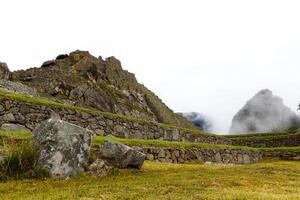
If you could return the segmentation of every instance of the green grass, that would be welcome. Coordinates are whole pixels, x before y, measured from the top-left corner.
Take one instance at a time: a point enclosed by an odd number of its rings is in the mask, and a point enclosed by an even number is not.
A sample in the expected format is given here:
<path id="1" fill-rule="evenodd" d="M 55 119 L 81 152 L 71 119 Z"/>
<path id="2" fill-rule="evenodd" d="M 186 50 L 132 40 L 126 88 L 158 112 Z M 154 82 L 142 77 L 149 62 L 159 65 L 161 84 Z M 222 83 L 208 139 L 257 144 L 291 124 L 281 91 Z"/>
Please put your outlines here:
<path id="1" fill-rule="evenodd" d="M 6 137 L 4 138 L 19 139 L 27 139 L 31 137 L 32 135 L 32 133 L 28 131 L 8 131 L 0 130 L 0 138 Z"/>
<path id="2" fill-rule="evenodd" d="M 170 164 L 154 162 L 146 162 L 143 167 L 143 171 L 129 170 L 124 170 L 118 171 L 106 177 L 99 178 L 83 175 L 67 180 L 55 180 L 51 179 L 41 180 L 37 180 L 9 181 L 4 183 L 0 183 L 0 199 L 12 200 L 19 199 L 44 199 L 48 200 L 53 199 L 108 200 L 155 200 L 159 199 L 180 200 L 184 199 L 193 200 L 203 199 L 208 200 L 293 200 L 300 199 L 300 162 L 276 161 L 269 161 L 255 164 L 238 166 L 219 166 L 199 164 Z"/>
<path id="3" fill-rule="evenodd" d="M 259 133 L 253 133 L 243 134 L 227 135 L 223 135 L 224 137 L 232 139 L 239 138 L 250 138 L 263 137 L 267 137 L 271 136 L 275 137 L 280 136 L 286 136 L 291 135 L 300 134 L 299 132 L 294 131 L 292 132 L 275 132 Z"/>
<path id="4" fill-rule="evenodd" d="M 40 178 L 49 177 L 49 173 L 44 169 L 40 166 L 39 166 L 37 162 L 38 158 L 38 154 L 37 150 L 30 141 L 26 140 L 16 145 L 10 145 L 4 146 L 5 155 L 4 159 L 0 163 L 0 181 L 15 179 L 26 179 L 31 178 L 36 179 Z"/>
<path id="5" fill-rule="evenodd" d="M 127 139 L 112 137 L 98 136 L 94 136 L 92 140 L 93 145 L 97 146 L 102 144 L 106 139 L 117 142 L 125 144 L 129 146 L 150 147 L 156 147 L 177 148 L 185 148 L 183 149 L 190 148 L 211 148 L 232 149 L 240 149 L 253 150 L 257 150 L 254 148 L 249 147 L 233 146 L 228 145 L 212 144 L 208 143 L 188 142 L 181 142 L 169 141 L 153 140 L 133 139 Z"/>
<path id="6" fill-rule="evenodd" d="M 282 147 L 266 148 L 257 148 L 258 150 L 263 151 L 276 151 L 291 152 L 300 152 L 300 146 L 295 146 L 297 147 Z"/>
<path id="7" fill-rule="evenodd" d="M 132 122 L 136 122 L 142 124 L 156 125 L 161 128 L 166 129 L 175 129 L 183 131 L 188 131 L 193 133 L 194 134 L 202 134 L 207 135 L 213 137 L 218 137 L 227 140 L 225 137 L 205 132 L 198 129 L 193 129 L 181 127 L 176 125 L 159 123 L 152 121 L 143 120 L 143 119 L 134 118 L 123 115 L 112 113 L 99 111 L 97 110 L 70 105 L 59 103 L 45 98 L 28 96 L 27 95 L 0 90 L 0 97 L 3 98 L 10 99 L 16 101 L 20 101 L 35 105 L 48 106 L 57 107 L 70 110 L 74 110 L 86 113 L 108 117 L 122 119 Z"/>

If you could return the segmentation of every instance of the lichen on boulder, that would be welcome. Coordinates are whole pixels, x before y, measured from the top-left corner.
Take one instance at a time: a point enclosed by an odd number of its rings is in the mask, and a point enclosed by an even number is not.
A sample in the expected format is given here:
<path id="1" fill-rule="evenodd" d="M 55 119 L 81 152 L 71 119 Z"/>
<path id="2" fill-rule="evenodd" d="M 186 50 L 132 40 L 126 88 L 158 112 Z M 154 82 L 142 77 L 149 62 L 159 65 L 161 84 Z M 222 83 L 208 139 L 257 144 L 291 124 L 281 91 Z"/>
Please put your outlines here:
<path id="1" fill-rule="evenodd" d="M 89 130 L 67 122 L 57 119 L 51 119 L 44 121 L 37 126 L 33 132 L 33 140 L 38 150 L 39 155 L 38 162 L 43 168 L 47 169 L 52 177 L 59 178 L 67 178 L 75 175 L 76 173 L 84 171 L 87 168 L 89 159 L 92 132 Z"/>

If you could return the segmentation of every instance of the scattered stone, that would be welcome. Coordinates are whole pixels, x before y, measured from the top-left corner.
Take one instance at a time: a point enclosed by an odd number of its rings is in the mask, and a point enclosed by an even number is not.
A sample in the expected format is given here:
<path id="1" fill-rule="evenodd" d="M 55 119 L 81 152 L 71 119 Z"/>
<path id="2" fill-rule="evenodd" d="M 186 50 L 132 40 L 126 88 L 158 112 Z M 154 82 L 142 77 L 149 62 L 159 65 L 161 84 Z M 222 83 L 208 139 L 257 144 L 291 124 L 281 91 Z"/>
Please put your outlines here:
<path id="1" fill-rule="evenodd" d="M 300 156 L 297 156 L 293 158 L 293 160 L 298 161 L 300 161 Z"/>
<path id="2" fill-rule="evenodd" d="M 52 177 L 62 178 L 66 178 L 70 177 L 74 175 L 78 172 L 83 172 L 88 165 L 90 151 L 91 139 L 92 132 L 89 130 L 67 122 L 60 120 L 56 120 L 50 119 L 45 121 L 44 121 L 37 126 L 33 132 L 33 139 L 38 149 L 39 155 L 38 161 L 40 165 L 49 171 Z"/>
<path id="3" fill-rule="evenodd" d="M 32 88 L 28 86 L 18 82 L 15 82 L 7 80 L 0 80 L 0 87 L 6 90 L 23 94 L 33 96 L 37 96 L 37 92 L 35 88 Z"/>
<path id="4" fill-rule="evenodd" d="M 27 128 L 23 125 L 19 124 L 6 123 L 1 125 L 1 130 L 12 131 L 29 131 L 31 130 Z"/>
<path id="5" fill-rule="evenodd" d="M 111 167 L 107 166 L 104 161 L 103 161 L 99 159 L 98 159 L 92 163 L 88 168 L 89 173 L 93 176 L 104 176 L 108 174 L 111 169 Z"/>
<path id="6" fill-rule="evenodd" d="M 100 157 L 110 164 L 118 168 L 136 168 L 140 169 L 142 166 L 146 157 L 146 155 L 132 148 L 120 143 L 114 142 L 106 139 L 101 147 L 100 153 Z"/>
<path id="7" fill-rule="evenodd" d="M 6 113 L 8 114 L 4 114 L 2 117 L 2 121 L 7 122 L 15 122 L 15 118 L 13 114 L 11 113 Z"/>

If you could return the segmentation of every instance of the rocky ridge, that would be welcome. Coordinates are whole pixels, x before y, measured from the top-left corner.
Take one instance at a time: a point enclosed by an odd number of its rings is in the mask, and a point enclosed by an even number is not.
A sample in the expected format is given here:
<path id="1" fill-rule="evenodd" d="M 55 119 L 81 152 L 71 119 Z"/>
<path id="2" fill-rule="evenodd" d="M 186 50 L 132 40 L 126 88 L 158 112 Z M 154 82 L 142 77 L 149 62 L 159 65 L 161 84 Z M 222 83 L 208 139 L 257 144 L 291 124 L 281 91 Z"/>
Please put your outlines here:
<path id="1" fill-rule="evenodd" d="M 40 95 L 63 103 L 96 109 L 102 111 L 116 113 L 138 118 L 165 123 L 174 124 L 185 127 L 192 128 L 196 127 L 183 117 L 176 114 L 169 108 L 152 92 L 143 85 L 138 83 L 134 74 L 122 69 L 120 61 L 113 57 L 106 58 L 105 60 L 100 57 L 96 58 L 86 51 L 81 51 L 77 50 L 68 54 L 58 55 L 55 60 L 50 60 L 45 62 L 38 68 L 33 68 L 11 72 L 5 63 L 0 63 L 0 78 L 21 84 L 31 88 Z"/>

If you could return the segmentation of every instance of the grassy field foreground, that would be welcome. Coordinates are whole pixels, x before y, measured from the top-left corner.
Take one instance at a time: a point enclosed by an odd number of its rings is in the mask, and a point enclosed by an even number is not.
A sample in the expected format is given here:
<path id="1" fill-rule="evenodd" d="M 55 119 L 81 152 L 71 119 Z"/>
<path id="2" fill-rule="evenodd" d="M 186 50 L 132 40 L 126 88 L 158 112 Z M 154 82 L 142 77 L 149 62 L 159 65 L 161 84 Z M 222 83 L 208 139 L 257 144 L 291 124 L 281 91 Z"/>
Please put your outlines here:
<path id="1" fill-rule="evenodd" d="M 99 178 L 83 175 L 67 180 L 33 180 L 11 181 L 0 183 L 0 199 L 80 199 L 84 200 L 137 199 L 151 199 L 155 200 L 160 199 L 221 199 L 225 200 L 252 199 L 259 199 L 266 200 L 270 199 L 291 200 L 295 200 L 300 199 L 300 162 L 276 161 L 261 162 L 261 163 L 239 166 L 223 166 L 200 164 L 171 164 L 152 162 L 145 162 L 144 167 L 142 171 L 128 170 L 117 171 L 106 177 Z"/>

